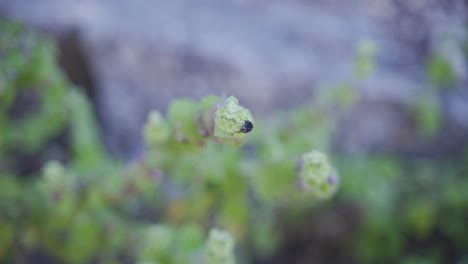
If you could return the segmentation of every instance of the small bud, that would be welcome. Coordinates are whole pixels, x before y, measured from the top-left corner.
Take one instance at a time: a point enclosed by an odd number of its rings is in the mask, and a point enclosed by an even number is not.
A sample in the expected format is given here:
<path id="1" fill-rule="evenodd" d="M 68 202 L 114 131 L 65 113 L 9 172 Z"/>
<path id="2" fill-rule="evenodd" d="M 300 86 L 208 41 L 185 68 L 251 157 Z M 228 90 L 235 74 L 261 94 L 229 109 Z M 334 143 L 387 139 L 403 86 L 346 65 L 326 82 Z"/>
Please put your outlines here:
<path id="1" fill-rule="evenodd" d="M 244 139 L 245 135 L 253 129 L 254 122 L 251 114 L 249 110 L 243 107 L 238 104 L 238 100 L 234 96 L 230 96 L 226 101 L 224 105 L 217 110 L 215 116 L 215 126 L 214 135 L 222 140 L 234 143 L 240 143 Z"/>
<path id="2" fill-rule="evenodd" d="M 339 180 L 338 176 L 336 172 L 330 165 L 328 159 L 325 154 L 317 151 L 312 151 L 307 153 L 302 156 L 301 164 L 299 170 L 299 174 L 302 185 L 305 189 L 305 190 L 318 198 L 329 198 L 337 191 L 338 187 Z"/>
<path id="3" fill-rule="evenodd" d="M 61 191 L 68 186 L 70 182 L 70 178 L 65 168 L 62 164 L 57 161 L 48 161 L 42 169 L 42 186 L 44 190 L 50 192 Z"/>
<path id="4" fill-rule="evenodd" d="M 62 164 L 57 161 L 53 160 L 55 161 L 50 161 L 46 163 L 42 169 L 43 176 L 46 181 L 56 181 L 59 179 L 63 178 L 63 177 L 66 173 L 66 169 L 64 168 Z"/>
<path id="5" fill-rule="evenodd" d="M 173 239 L 173 230 L 170 226 L 162 225 L 153 225 L 147 228 L 143 240 L 144 244 L 140 246 L 139 258 L 141 261 L 154 260 L 158 259 L 168 253 L 170 250 Z"/>
<path id="6" fill-rule="evenodd" d="M 148 115 L 147 123 L 144 128 L 144 138 L 146 143 L 150 146 L 155 146 L 165 143 L 169 138 L 171 133 L 168 125 L 161 115 L 158 111 L 151 111 Z"/>
<path id="7" fill-rule="evenodd" d="M 222 230 L 214 228 L 210 231 L 209 236 L 206 247 L 206 264 L 231 264 L 235 263 L 234 252 L 234 240 L 231 234 L 227 231 Z"/>

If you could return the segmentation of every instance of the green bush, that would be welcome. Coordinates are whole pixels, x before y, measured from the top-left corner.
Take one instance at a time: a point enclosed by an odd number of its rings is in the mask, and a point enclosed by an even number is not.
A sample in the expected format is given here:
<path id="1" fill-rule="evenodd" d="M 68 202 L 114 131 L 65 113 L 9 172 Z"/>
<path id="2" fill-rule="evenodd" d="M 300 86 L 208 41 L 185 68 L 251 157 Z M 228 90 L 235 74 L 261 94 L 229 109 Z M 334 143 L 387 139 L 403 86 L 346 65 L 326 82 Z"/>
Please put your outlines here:
<path id="1" fill-rule="evenodd" d="M 0 229 L 2 233 L 0 260 L 18 262 L 23 261 L 32 253 L 38 251 L 60 262 L 73 263 L 99 262 L 110 263 L 122 260 L 146 263 L 234 263 L 234 240 L 243 241 L 249 239 L 249 218 L 253 216 L 249 192 L 260 193 L 254 199 L 262 200 L 261 206 L 268 206 L 289 193 L 293 194 L 296 171 L 294 163 L 299 154 L 284 162 L 278 162 L 286 156 L 255 158 L 249 159 L 245 149 L 240 148 L 255 124 L 250 112 L 239 104 L 234 96 L 225 101 L 210 95 L 197 102 L 189 99 L 176 100 L 169 106 L 167 119 L 155 111 L 150 113 L 143 134 L 148 147 L 143 158 L 125 166 L 103 155 L 97 136 L 91 107 L 85 97 L 78 89 L 71 86 L 55 62 L 55 49 L 52 43 L 37 34 L 12 23 L 2 22 L 0 47 L 2 79 L 6 85 L 2 90 L 2 161 L 5 167 L 2 171 Z M 39 176 L 28 180 L 22 180 L 15 165 L 23 162 L 21 153 L 30 153 L 42 159 L 42 170 L 32 169 L 30 174 Z M 64 135 L 68 147 L 62 155 L 43 153 L 51 140 Z M 234 234 L 230 246 L 210 246 L 213 240 L 223 239 Z M 211 231 L 206 254 L 204 236 L 210 228 L 218 226 L 230 231 Z M 23 105 L 20 100 L 23 95 L 37 99 L 33 105 Z M 26 116 L 15 115 L 15 110 L 28 111 L 20 107 L 33 108 Z M 255 179 L 253 171 L 264 175 L 260 182 Z M 283 173 L 278 177 L 272 177 L 278 168 Z M 313 199 L 304 191 L 304 199 Z M 336 187 L 336 182 L 323 184 Z"/>
<path id="2" fill-rule="evenodd" d="M 334 208 L 344 203 L 353 203 L 362 210 L 362 220 L 350 243 L 347 258 L 362 263 L 453 263 L 467 259 L 464 249 L 468 248 L 466 221 L 468 214 L 468 185 L 462 176 L 468 172 L 468 156 L 436 162 L 385 155 L 324 156 L 330 151 L 330 138 L 342 114 L 352 107 L 359 96 L 351 85 L 341 85 L 323 91 L 310 103 L 286 113 L 276 113 L 268 120 L 254 120 L 249 110 L 241 106 L 235 96 L 224 100 L 215 96 L 207 96 L 198 101 L 187 99 L 173 100 L 165 116 L 153 110 L 142 132 L 147 146 L 143 157 L 125 165 L 105 155 L 99 142 L 92 108 L 84 95 L 67 81 L 56 62 L 54 45 L 49 40 L 14 23 L 0 21 L 0 206 L 0 263 L 28 263 L 35 254 L 46 256 L 58 263 L 220 263 L 249 262 L 256 258 L 270 255 L 287 242 L 283 240 L 288 230 L 278 229 L 278 219 L 288 219 L 292 225 L 295 216 L 316 217 L 323 207 Z M 372 64 L 366 57 L 367 51 L 359 55 L 355 84 L 371 72 Z M 28 164 L 25 154 L 34 156 L 41 164 L 26 171 L 21 169 Z M 423 127 L 437 131 L 437 126 L 423 117 Z M 22 101 L 25 97 L 35 99 L 29 104 Z"/>

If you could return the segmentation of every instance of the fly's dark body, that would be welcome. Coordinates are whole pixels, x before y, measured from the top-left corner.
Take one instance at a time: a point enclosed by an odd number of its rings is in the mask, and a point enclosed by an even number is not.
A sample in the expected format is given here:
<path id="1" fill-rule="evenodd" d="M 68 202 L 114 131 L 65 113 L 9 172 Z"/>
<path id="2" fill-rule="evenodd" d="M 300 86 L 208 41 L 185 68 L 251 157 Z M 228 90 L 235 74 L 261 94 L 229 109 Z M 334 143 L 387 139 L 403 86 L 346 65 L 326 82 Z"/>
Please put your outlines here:
<path id="1" fill-rule="evenodd" d="M 241 133 L 249 133 L 253 128 L 253 126 L 252 122 L 251 122 L 247 120 L 246 119 L 243 125 L 240 130 Z"/>

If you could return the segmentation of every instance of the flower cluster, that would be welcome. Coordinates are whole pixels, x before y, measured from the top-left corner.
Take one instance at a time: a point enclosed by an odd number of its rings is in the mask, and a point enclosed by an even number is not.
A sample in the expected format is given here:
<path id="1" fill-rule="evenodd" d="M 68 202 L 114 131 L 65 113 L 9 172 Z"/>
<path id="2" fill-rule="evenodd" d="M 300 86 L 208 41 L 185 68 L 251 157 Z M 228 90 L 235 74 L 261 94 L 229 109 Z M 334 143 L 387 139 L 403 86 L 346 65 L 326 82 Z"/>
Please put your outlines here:
<path id="1" fill-rule="evenodd" d="M 161 115 L 158 111 L 152 110 L 148 115 L 148 119 L 144 128 L 144 135 L 145 141 L 151 146 L 155 146 L 166 142 L 170 138 L 171 134 L 170 128 L 168 124 Z"/>
<path id="2" fill-rule="evenodd" d="M 235 264 L 234 249 L 234 240 L 231 234 L 227 231 L 222 230 L 214 228 L 210 231 L 206 247 L 206 264 Z"/>
<path id="3" fill-rule="evenodd" d="M 69 174 L 66 169 L 62 164 L 57 161 L 48 161 L 42 169 L 42 176 L 43 178 L 41 184 L 44 191 L 49 192 L 57 192 L 64 191 L 72 184 L 72 180 Z"/>
<path id="4" fill-rule="evenodd" d="M 338 187 L 338 176 L 335 170 L 331 166 L 326 155 L 318 151 L 312 151 L 302 155 L 299 172 L 299 176 L 302 184 L 305 190 L 318 198 L 329 198 L 337 191 Z"/>
<path id="5" fill-rule="evenodd" d="M 236 144 L 242 142 L 246 134 L 252 130 L 254 122 L 251 114 L 249 110 L 239 105 L 238 99 L 231 95 L 226 101 L 224 105 L 217 110 L 215 116 L 215 125 L 214 136 L 224 141 Z"/>

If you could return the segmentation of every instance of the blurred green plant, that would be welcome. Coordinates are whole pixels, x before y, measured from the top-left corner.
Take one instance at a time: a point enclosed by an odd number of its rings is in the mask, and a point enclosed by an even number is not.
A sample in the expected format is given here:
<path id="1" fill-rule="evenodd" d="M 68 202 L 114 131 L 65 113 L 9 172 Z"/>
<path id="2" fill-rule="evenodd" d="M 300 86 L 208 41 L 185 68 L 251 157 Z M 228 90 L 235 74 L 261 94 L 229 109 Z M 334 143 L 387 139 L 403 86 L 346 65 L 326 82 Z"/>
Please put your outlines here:
<path id="1" fill-rule="evenodd" d="M 466 218 L 468 214 L 468 185 L 462 176 L 468 174 L 468 155 L 461 160 L 436 162 L 379 155 L 325 156 L 330 150 L 331 137 L 342 114 L 352 108 L 359 97 L 354 86 L 343 84 L 319 92 L 310 103 L 287 112 L 276 114 L 267 121 L 254 123 L 251 113 L 233 97 L 223 100 L 215 96 L 207 96 L 200 100 L 182 99 L 172 101 L 165 117 L 157 111 L 150 112 L 142 133 L 147 147 L 141 158 L 124 166 L 104 155 L 97 134 L 91 106 L 79 89 L 72 88 L 55 62 L 55 47 L 47 39 L 16 24 L 0 21 L 0 208 L 0 263 L 27 263 L 39 253 L 59 263 L 233 263 L 236 255 L 238 260 L 248 262 L 256 257 L 270 255 L 280 246 L 286 230 L 278 229 L 277 222 L 280 212 L 289 215 L 303 215 L 324 199 L 330 200 L 322 206 L 335 206 L 345 202 L 356 204 L 363 212 L 363 219 L 352 241 L 350 258 L 360 263 L 439 263 L 466 260 L 467 237 Z M 358 58 L 355 78 L 361 80 L 370 74 L 374 51 L 365 44 Z M 28 172 L 38 177 L 21 178 L 22 152 L 39 154 L 42 167 Z M 61 136 L 66 138 L 66 151 L 60 155 L 47 153 L 48 144 Z M 435 128 L 431 107 L 420 107 L 423 126 L 430 130 Z M 30 105 L 21 100 L 25 95 L 34 99 Z"/>
<path id="2" fill-rule="evenodd" d="M 441 108 L 439 100 L 438 94 L 434 92 L 425 90 L 422 95 L 416 98 L 414 103 L 410 108 L 411 113 L 414 118 L 417 127 L 421 135 L 425 137 L 431 137 L 437 134 L 439 130 L 441 123 Z"/>
<path id="3" fill-rule="evenodd" d="M 0 22 L 0 59 L 0 96 L 0 130 L 2 134 L 0 146 L 3 156 L 8 152 L 19 149 L 28 152 L 35 151 L 42 147 L 44 143 L 50 135 L 56 133 L 63 125 L 65 121 L 64 103 L 61 99 L 65 94 L 66 81 L 55 63 L 55 48 L 50 41 L 37 39 L 33 32 L 24 32 L 19 25 L 4 22 Z M 22 100 L 21 108 L 16 105 Z"/>
<path id="4" fill-rule="evenodd" d="M 280 152 L 272 161 L 269 155 L 261 155 L 268 160 L 247 157 L 253 155 L 241 147 L 254 126 L 254 121 L 249 110 L 241 106 L 236 98 L 231 96 L 224 102 L 216 96 L 206 96 L 198 102 L 188 99 L 174 100 L 169 107 L 167 119 L 156 111 L 150 112 L 142 134 L 148 146 L 142 158 L 124 167 L 103 154 L 97 134 L 91 106 L 81 92 L 69 84 L 55 61 L 56 51 L 53 44 L 40 35 L 13 23 L 2 21 L 0 25 L 0 43 L 2 91 L 1 97 L 2 161 L 0 220 L 1 243 L 0 260 L 8 262 L 27 262 L 30 255 L 38 251 L 60 262 L 73 263 L 113 263 L 123 261 L 149 263 L 234 263 L 234 237 L 241 242 L 248 239 L 249 217 L 256 217 L 249 199 L 249 190 L 268 197 L 258 205 L 271 208 L 273 201 L 288 198 L 289 193 L 297 195 L 295 182 L 298 176 L 294 165 L 301 155 L 294 150 L 290 159 Z M 17 151 L 37 154 L 42 160 L 42 170 L 33 170 L 29 173 L 41 176 L 24 182 L 18 178 L 18 169 L 13 165 L 23 162 Z M 41 154 L 49 142 L 63 135 L 68 147 L 62 155 Z M 230 231 L 212 230 L 205 246 L 203 233 L 213 226 L 221 226 Z M 30 105 L 21 101 L 23 93 L 34 100 Z M 27 111 L 24 107 L 33 109 L 26 115 L 18 115 L 16 111 Z M 252 172 L 264 173 L 260 182 Z M 272 248 L 263 240 L 259 245 Z M 280 171 L 283 177 L 271 177 Z M 257 223 L 272 228 L 273 224 Z M 54 157 L 67 163 L 58 162 Z"/>
<path id="5" fill-rule="evenodd" d="M 377 48 L 375 44 L 372 40 L 368 39 L 363 39 L 358 42 L 356 53 L 354 60 L 354 74 L 357 78 L 361 80 L 367 78 L 372 72 L 375 67 L 375 56 L 377 52 Z"/>
<path id="6" fill-rule="evenodd" d="M 443 89 L 452 88 L 456 83 L 456 76 L 449 61 L 444 57 L 440 55 L 432 55 L 428 60 L 426 68 L 426 73 L 432 85 L 439 89 Z"/>

